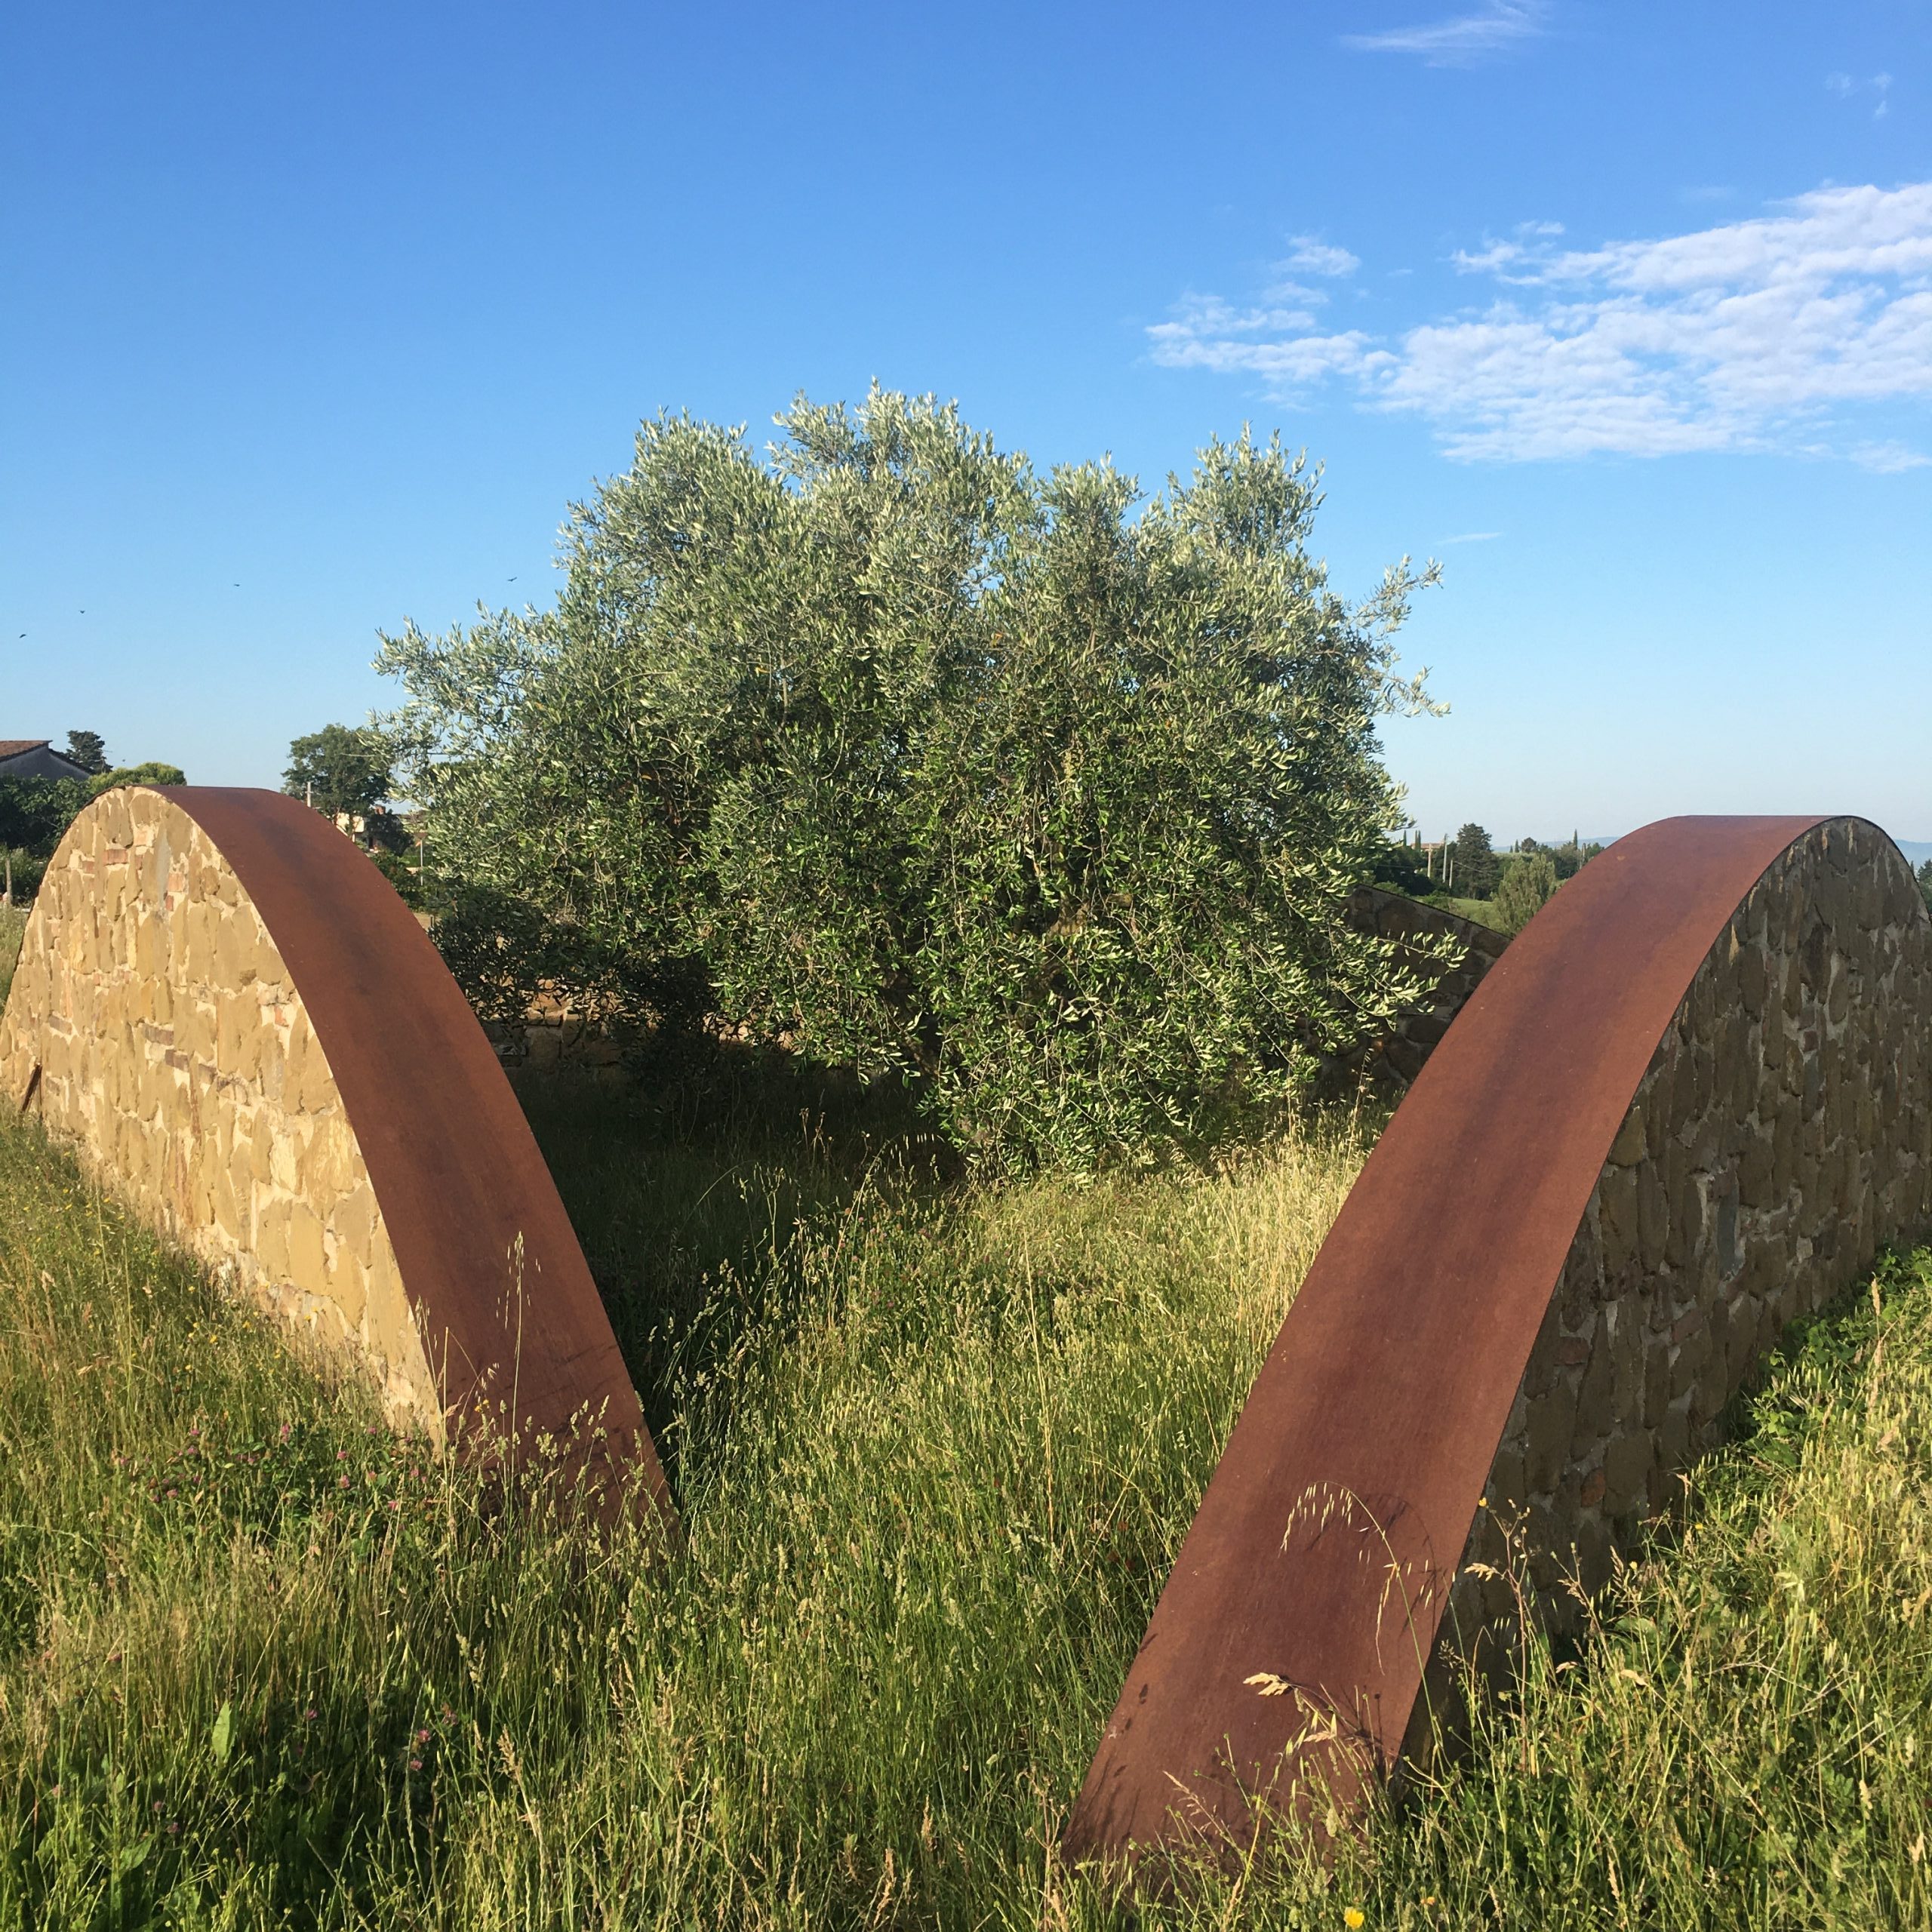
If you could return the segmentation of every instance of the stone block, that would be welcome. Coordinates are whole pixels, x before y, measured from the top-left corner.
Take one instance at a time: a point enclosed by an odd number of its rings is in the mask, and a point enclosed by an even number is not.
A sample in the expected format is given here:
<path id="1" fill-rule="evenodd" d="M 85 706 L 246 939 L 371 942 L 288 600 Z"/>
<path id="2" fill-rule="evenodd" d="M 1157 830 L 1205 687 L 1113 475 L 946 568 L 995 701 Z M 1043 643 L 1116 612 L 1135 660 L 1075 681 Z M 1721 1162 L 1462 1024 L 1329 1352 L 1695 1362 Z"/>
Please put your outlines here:
<path id="1" fill-rule="evenodd" d="M 336 1199 L 329 1214 L 329 1226 L 346 1255 L 352 1257 L 366 1269 L 371 1261 L 378 1217 L 373 1189 L 366 1180 Z"/>
<path id="2" fill-rule="evenodd" d="M 1602 1467 L 1607 1485 L 1602 1506 L 1605 1515 L 1617 1518 L 1644 1510 L 1648 1503 L 1648 1480 L 1654 1460 L 1654 1447 L 1648 1431 L 1633 1425 L 1612 1439 L 1606 1449 Z"/>
<path id="3" fill-rule="evenodd" d="M 1654 1273 L 1663 1266 L 1670 1225 L 1670 1207 L 1660 1164 L 1654 1159 L 1638 1169 L 1638 1260 L 1644 1272 Z"/>
<path id="4" fill-rule="evenodd" d="M 1644 1158 L 1647 1149 L 1647 1126 L 1643 1105 L 1638 1101 L 1627 1112 L 1611 1148 L 1609 1158 L 1611 1165 L 1623 1168 L 1632 1168 Z"/>
<path id="5" fill-rule="evenodd" d="M 297 1195 L 289 1201 L 286 1234 L 289 1277 L 300 1288 L 333 1299 L 331 1280 L 325 1263 L 323 1224 L 308 1202 Z"/>
<path id="6" fill-rule="evenodd" d="M 1607 1169 L 1598 1181 L 1596 1196 L 1598 1210 L 1598 1223 L 1602 1244 L 1604 1272 L 1606 1281 L 1615 1281 L 1641 1251 L 1638 1208 L 1639 1169 L 1613 1167 Z"/>
<path id="7" fill-rule="evenodd" d="M 232 992 L 247 987 L 257 977 L 257 952 L 253 934 L 232 912 L 223 908 L 217 913 L 214 946 L 213 973 L 217 983 Z"/>
<path id="8" fill-rule="evenodd" d="M 288 1281 L 291 1275 L 288 1236 L 292 1203 L 287 1197 L 257 1195 L 255 1201 L 254 1250 L 260 1265 L 269 1278 L 278 1281 Z"/>
<path id="9" fill-rule="evenodd" d="M 1555 1487 L 1569 1454 L 1577 1404 L 1575 1394 L 1566 1382 L 1558 1382 L 1545 1393 L 1529 1402 L 1521 1445 L 1522 1477 L 1518 1489 L 1518 1497 L 1546 1494 Z"/>

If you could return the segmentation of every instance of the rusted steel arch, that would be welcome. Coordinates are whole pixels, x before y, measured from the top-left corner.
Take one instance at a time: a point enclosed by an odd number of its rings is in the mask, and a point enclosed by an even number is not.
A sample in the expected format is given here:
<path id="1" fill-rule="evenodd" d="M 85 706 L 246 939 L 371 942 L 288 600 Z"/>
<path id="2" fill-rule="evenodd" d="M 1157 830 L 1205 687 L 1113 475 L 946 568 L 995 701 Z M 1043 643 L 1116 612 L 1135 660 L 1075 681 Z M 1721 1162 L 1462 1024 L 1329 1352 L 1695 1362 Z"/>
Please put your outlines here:
<path id="1" fill-rule="evenodd" d="M 312 1031 L 379 1208 L 421 1353 L 435 1389 L 422 1419 L 432 1429 L 487 1407 L 496 1426 L 569 1441 L 584 1417 L 598 1418 L 605 1434 L 595 1454 L 620 1479 L 637 1478 L 668 1517 L 669 1498 L 637 1395 L 562 1202 L 516 1099 L 481 1029 L 428 936 L 369 859 L 320 815 L 292 798 L 253 789 L 152 788 L 204 834 L 253 907 Z M 225 1044 L 200 1075 L 174 1053 L 188 1118 L 177 1132 L 199 1134 L 229 1069 Z M 133 888 L 96 885 L 99 919 L 133 918 Z M 168 1218 L 192 1245 L 196 1229 L 184 1222 L 178 1183 Z M 17 1055 L 33 1051 L 17 1036 L 29 1020 L 9 1008 L 10 1040 Z M 143 961 L 122 943 L 120 972 L 140 974 Z M 85 861 L 99 881 L 108 871 L 97 858 Z M 191 931 L 185 943 L 214 949 Z"/>
<path id="2" fill-rule="evenodd" d="M 1552 1392 L 1527 1404 L 1531 1424 L 1595 1372 L 1595 1355 L 1563 1329 L 1595 1330 L 1609 1377 L 1611 1318 L 1598 1321 L 1574 1291 L 1613 1238 L 1666 1279 L 1672 1227 L 1635 1229 L 1641 1177 L 1647 1214 L 1672 1183 L 1694 1195 L 1699 1241 L 1738 1243 L 1735 1176 L 1687 1179 L 1698 1151 L 1660 1117 L 1723 1118 L 1724 1056 L 1684 1044 L 1699 1029 L 1736 1041 L 1737 1091 L 1777 1078 L 1805 1118 L 1824 1118 L 1831 1038 L 1851 1040 L 1841 1004 L 1882 992 L 1924 1020 L 1932 1011 L 1932 946 L 1909 868 L 1882 833 L 1860 821 L 1762 817 L 1666 820 L 1618 841 L 1563 889 L 1491 969 L 1417 1078 L 1373 1154 L 1306 1278 L 1212 1478 L 1078 1798 L 1066 1836 L 1071 1855 L 1140 1857 L 1154 1848 L 1247 1843 L 1269 1804 L 1303 1809 L 1318 1787 L 1349 1801 L 1397 1763 L 1446 1609 L 1466 1598 L 1456 1580 L 1484 1495 L 1521 1426 L 1533 1353 Z M 1841 1286 L 1874 1243 L 1925 1221 L 1927 1075 L 1916 1031 L 1900 1029 L 1869 1083 L 1909 1149 L 1878 1174 L 1844 1167 L 1813 1174 L 1818 1240 L 1802 1244 L 1819 1300 L 1835 1268 Z M 1718 1426 L 1713 1392 L 1762 1342 L 1743 1326 L 1705 1344 L 1702 1384 L 1669 1407 L 1649 1452 L 1685 1460 Z M 1814 902 L 1850 903 L 1881 907 L 1870 961 L 1843 966 L 1824 943 Z M 1672 1373 L 1703 1332 L 1695 1310 L 1643 1338 Z M 1555 1434 L 1543 1480 L 1600 1507 L 1606 1457 L 1579 1490 Z M 1761 1068 L 1754 1011 L 1769 1011 L 1762 1042 L 1797 1035 L 1808 1063 Z M 1761 1242 L 1747 1279 L 1767 1291 L 1761 1335 L 1775 1334 L 1777 1254 Z M 1790 971 L 1767 990 L 1747 943 L 1766 931 Z M 1743 1303 L 1735 1254 L 1709 1263 Z M 1772 1180 L 1754 1169 L 1745 1178 L 1752 1200 L 1770 1201 Z M 1836 1201 L 1850 1229 L 1837 1261 L 1830 1254 Z M 1530 1529 L 1554 1542 L 1564 1526 L 1546 1518 Z M 1519 1456 L 1504 1487 L 1527 1490 Z"/>

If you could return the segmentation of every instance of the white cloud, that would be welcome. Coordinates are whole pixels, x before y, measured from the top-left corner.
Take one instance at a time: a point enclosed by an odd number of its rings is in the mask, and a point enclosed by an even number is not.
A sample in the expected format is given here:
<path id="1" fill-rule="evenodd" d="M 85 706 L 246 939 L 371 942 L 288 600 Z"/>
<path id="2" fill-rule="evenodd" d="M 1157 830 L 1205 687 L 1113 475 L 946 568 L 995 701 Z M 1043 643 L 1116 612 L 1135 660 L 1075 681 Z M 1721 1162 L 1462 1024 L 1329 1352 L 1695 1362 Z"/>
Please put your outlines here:
<path id="1" fill-rule="evenodd" d="M 1355 51 L 1417 54 L 1432 66 L 1468 66 L 1546 32 L 1549 0 L 1487 0 L 1478 11 L 1430 23 L 1371 33 L 1344 35 L 1342 44 Z"/>
<path id="2" fill-rule="evenodd" d="M 1495 540 L 1503 534 L 1497 531 L 1479 531 L 1451 536 L 1440 540 L 1439 548 L 1448 546 Z"/>
<path id="3" fill-rule="evenodd" d="M 1922 460 L 1903 445 L 1856 442 L 1838 420 L 1849 405 L 1932 401 L 1932 182 L 1886 190 L 1874 186 L 1822 189 L 1789 204 L 1783 212 L 1660 239 L 1567 251 L 1511 242 L 1452 258 L 1456 269 L 1500 285 L 1487 304 L 1427 320 L 1389 339 L 1321 329 L 1309 309 L 1236 311 L 1214 297 L 1195 297 L 1149 334 L 1156 361 L 1257 377 L 1272 394 L 1289 398 L 1327 380 L 1349 384 L 1366 407 L 1419 415 L 1432 424 L 1447 454 L 1461 459 L 1518 460 L 1610 452 L 1649 456 L 1688 451 L 1832 448 L 1881 471 L 1916 467 Z"/>
<path id="4" fill-rule="evenodd" d="M 1284 269 L 1334 278 L 1352 275 L 1361 266 L 1360 259 L 1346 249 L 1324 243 L 1315 238 L 1305 235 L 1290 237 L 1294 251 L 1281 265 Z"/>

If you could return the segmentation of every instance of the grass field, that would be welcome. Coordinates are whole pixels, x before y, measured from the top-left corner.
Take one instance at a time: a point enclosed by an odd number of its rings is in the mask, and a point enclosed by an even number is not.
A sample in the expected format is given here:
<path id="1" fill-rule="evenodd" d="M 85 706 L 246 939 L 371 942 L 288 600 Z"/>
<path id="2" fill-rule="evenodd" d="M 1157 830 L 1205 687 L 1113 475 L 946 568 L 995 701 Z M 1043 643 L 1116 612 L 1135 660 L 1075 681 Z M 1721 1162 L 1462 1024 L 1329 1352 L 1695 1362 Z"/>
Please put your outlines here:
<path id="1" fill-rule="evenodd" d="M 673 1555 L 639 1531 L 590 1532 L 559 1518 L 540 1484 L 488 1508 L 475 1477 L 385 1435 L 358 1389 L 330 1382 L 100 1200 L 30 1126 L 0 1128 L 0 1926 L 1096 1926 L 1125 1917 L 1054 1855 L 1064 1811 L 1240 1397 L 1363 1151 L 1347 1123 L 1302 1134 L 1220 1174 L 947 1195 L 808 1143 L 670 1147 L 611 1099 L 531 1107 L 670 1451 L 689 1540 Z M 1770 1377 L 1739 1447 L 1700 1477 L 1682 1539 L 1625 1579 L 1609 1620 L 1574 1659 L 1529 1658 L 1518 1702 L 1487 1717 L 1466 1760 L 1372 1830 L 1332 1876 L 1290 1855 L 1144 1916 L 1188 1925 L 1851 1926 L 1925 1923 L 1932 1650 L 1932 1257 L 1897 1265 Z"/>

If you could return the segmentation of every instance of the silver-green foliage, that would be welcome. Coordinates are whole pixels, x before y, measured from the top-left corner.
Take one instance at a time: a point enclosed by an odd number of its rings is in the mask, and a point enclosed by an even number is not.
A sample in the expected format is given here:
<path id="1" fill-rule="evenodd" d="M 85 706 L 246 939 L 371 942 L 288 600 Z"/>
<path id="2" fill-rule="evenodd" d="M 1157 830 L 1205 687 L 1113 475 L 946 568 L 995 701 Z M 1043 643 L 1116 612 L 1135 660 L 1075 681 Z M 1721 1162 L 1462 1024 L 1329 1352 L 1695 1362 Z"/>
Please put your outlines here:
<path id="1" fill-rule="evenodd" d="M 1398 565 L 1364 605 L 1346 605 L 1306 550 L 1318 480 L 1274 441 L 1211 444 L 1192 474 L 1149 499 L 1104 463 L 1036 472 L 935 402 L 875 391 L 857 409 L 796 403 L 764 461 L 737 431 L 666 415 L 640 431 L 633 466 L 572 512 L 555 611 L 495 614 L 438 638 L 406 627 L 378 660 L 408 694 L 392 726 L 414 745 L 439 861 L 475 891 L 526 899 L 546 915 L 554 975 L 624 986 L 647 1009 L 709 1011 L 747 1036 L 915 1086 L 956 1142 L 990 1167 L 1202 1140 L 1294 1095 L 1322 1061 L 1414 996 L 1387 947 L 1347 926 L 1346 893 L 1372 871 L 1397 801 L 1377 754 L 1378 716 L 1426 706 L 1420 682 L 1398 680 L 1389 641 L 1423 574 Z"/>

